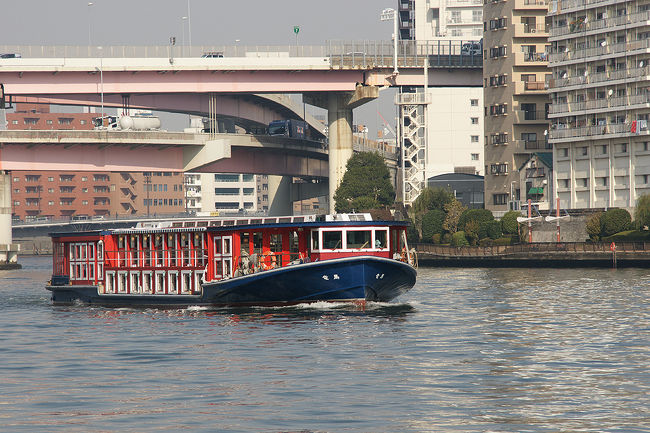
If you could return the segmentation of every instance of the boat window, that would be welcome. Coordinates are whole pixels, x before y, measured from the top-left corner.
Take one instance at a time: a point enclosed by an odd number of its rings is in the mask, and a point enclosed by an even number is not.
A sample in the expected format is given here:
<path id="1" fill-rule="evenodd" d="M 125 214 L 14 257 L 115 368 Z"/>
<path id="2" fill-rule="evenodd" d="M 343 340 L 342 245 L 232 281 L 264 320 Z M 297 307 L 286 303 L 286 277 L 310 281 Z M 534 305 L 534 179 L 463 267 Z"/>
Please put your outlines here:
<path id="1" fill-rule="evenodd" d="M 371 230 L 351 230 L 346 232 L 346 236 L 347 248 L 355 249 L 372 248 L 371 241 Z"/>
<path id="2" fill-rule="evenodd" d="M 271 234 L 270 237 L 270 250 L 275 253 L 280 252 L 282 252 L 282 235 L 280 234 Z"/>
<path id="3" fill-rule="evenodd" d="M 241 246 L 240 248 L 243 256 L 243 253 L 246 253 L 246 255 L 250 255 L 250 243 L 249 245 L 250 233 L 248 232 L 244 232 L 240 233 L 240 242 Z"/>
<path id="4" fill-rule="evenodd" d="M 315 230 L 311 232 L 312 242 L 312 250 L 318 250 L 320 249 L 319 242 L 319 232 L 316 230 Z"/>
<path id="5" fill-rule="evenodd" d="M 342 231 L 323 231 L 323 249 L 337 249 L 342 247 Z"/>
<path id="6" fill-rule="evenodd" d="M 223 247 L 223 254 L 225 255 L 229 255 L 231 250 L 230 243 L 231 239 L 228 237 L 224 237 L 223 242 L 224 242 Z"/>
<path id="7" fill-rule="evenodd" d="M 387 231 L 385 230 L 376 230 L 375 233 L 375 248 L 387 248 Z"/>
<path id="8" fill-rule="evenodd" d="M 295 231 L 290 231 L 289 235 L 290 260 L 292 261 L 295 260 L 299 258 L 299 240 L 298 233 Z"/>
<path id="9" fill-rule="evenodd" d="M 262 249 L 263 241 L 262 232 L 254 232 L 253 235 L 253 243 L 254 253 L 261 255 L 262 253 Z"/>

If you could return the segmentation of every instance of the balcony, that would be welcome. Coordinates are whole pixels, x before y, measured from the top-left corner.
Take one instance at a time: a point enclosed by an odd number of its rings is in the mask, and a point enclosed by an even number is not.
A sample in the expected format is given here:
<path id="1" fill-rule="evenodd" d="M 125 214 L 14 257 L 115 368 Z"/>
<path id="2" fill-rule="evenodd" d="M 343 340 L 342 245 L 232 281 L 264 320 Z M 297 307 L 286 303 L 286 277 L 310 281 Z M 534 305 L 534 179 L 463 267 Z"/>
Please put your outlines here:
<path id="1" fill-rule="evenodd" d="M 545 111 L 534 111 L 514 110 L 514 123 L 519 124 L 548 124 L 549 122 L 548 118 Z"/>
<path id="2" fill-rule="evenodd" d="M 630 109 L 641 108 L 636 106 L 640 105 L 648 107 L 650 103 L 650 94 L 642 94 L 638 95 L 595 99 L 591 100 L 558 104 L 551 104 L 549 112 L 554 117 L 559 117 L 569 115 L 588 114 L 584 112 L 591 110 L 601 112 L 610 111 L 606 109 L 611 109 L 617 111 L 624 109 Z"/>
<path id="3" fill-rule="evenodd" d="M 540 150 L 552 150 L 552 145 L 546 140 L 537 140 L 533 141 L 523 140 L 515 140 L 514 144 L 516 145 L 518 149 L 523 149 L 527 151 Z"/>
<path id="4" fill-rule="evenodd" d="M 574 51 L 570 50 L 563 52 L 549 54 L 548 59 L 551 63 L 556 63 L 551 66 L 558 66 L 563 63 L 576 63 L 579 61 L 586 61 L 592 58 L 595 60 L 601 60 L 619 55 L 627 55 L 638 54 L 633 51 L 644 51 L 650 48 L 650 39 L 612 44 L 606 44 L 595 47 L 578 49 Z"/>
<path id="5" fill-rule="evenodd" d="M 515 66 L 538 66 L 546 68 L 548 64 L 548 58 L 547 53 L 543 52 L 539 53 L 533 52 L 534 53 L 515 52 Z"/>
<path id="6" fill-rule="evenodd" d="M 523 37 L 527 38 L 536 37 L 547 38 L 549 35 L 549 26 L 543 24 L 531 25 L 523 23 L 515 23 L 515 32 L 514 37 Z"/>
<path id="7" fill-rule="evenodd" d="M 427 104 L 431 104 L 432 102 L 431 94 L 417 93 L 398 93 L 395 97 L 395 104 L 400 105 L 410 105 Z"/>
<path id="8" fill-rule="evenodd" d="M 514 7 L 515 10 L 548 10 L 549 0 L 515 0 Z"/>
<path id="9" fill-rule="evenodd" d="M 571 141 L 575 138 L 580 139 L 587 137 L 590 139 L 607 139 L 614 138 L 617 136 L 626 136 L 631 134 L 631 125 L 623 123 L 619 124 L 612 124 L 578 127 L 568 127 L 556 129 L 552 129 L 550 133 L 550 139 L 553 140 L 560 141 L 564 140 Z M 648 135 L 649 131 L 645 130 L 634 133 L 636 135 Z"/>
<path id="10" fill-rule="evenodd" d="M 605 28 L 610 32 L 620 30 L 616 27 L 630 28 L 643 25 L 650 20 L 650 11 L 644 11 L 627 15 L 619 16 L 608 18 L 583 21 L 577 21 L 569 22 L 566 26 L 555 27 L 550 30 L 550 38 L 562 38 L 563 36 L 574 37 L 590 35 L 600 31 Z"/>
<path id="11" fill-rule="evenodd" d="M 524 94 L 543 94 L 548 93 L 545 81 L 519 81 L 515 83 L 515 94 L 521 95 Z"/>
<path id="12" fill-rule="evenodd" d="M 536 178 L 545 177 L 546 175 L 546 171 L 544 167 L 536 167 L 532 168 L 527 168 L 525 172 L 525 177 L 528 178 Z"/>
<path id="13" fill-rule="evenodd" d="M 650 74 L 650 67 L 647 66 L 639 68 L 623 69 L 593 73 L 586 76 L 582 75 L 569 77 L 557 78 L 550 81 L 550 88 L 565 91 L 567 87 L 577 86 L 594 85 L 601 83 L 605 83 L 608 85 L 614 84 L 613 81 L 620 80 L 634 80 L 632 81 L 645 80 Z"/>
<path id="14" fill-rule="evenodd" d="M 482 6 L 483 4 L 483 0 L 448 0 L 446 4 L 447 7 L 473 7 Z"/>

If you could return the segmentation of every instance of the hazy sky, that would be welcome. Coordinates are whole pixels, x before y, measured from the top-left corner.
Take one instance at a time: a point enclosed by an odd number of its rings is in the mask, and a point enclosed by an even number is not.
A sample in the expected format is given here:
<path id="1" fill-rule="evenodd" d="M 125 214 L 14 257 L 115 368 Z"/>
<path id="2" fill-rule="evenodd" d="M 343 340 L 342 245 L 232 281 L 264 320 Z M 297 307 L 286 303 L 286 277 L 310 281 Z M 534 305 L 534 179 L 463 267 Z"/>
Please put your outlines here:
<path id="1" fill-rule="evenodd" d="M 205 0 L 119 0 L 92 0 L 92 6 L 88 0 L 20 0 L 5 3 L 3 7 L 0 45 L 88 45 L 90 41 L 93 46 L 126 45 L 167 45 L 170 36 L 175 36 L 178 45 L 189 44 L 189 28 L 191 23 L 191 45 L 282 45 L 295 44 L 294 26 L 299 25 L 298 43 L 302 45 L 325 45 L 328 40 L 391 40 L 392 22 L 383 22 L 378 18 L 382 9 L 397 6 L 397 0 L 235 0 L 227 1 Z M 390 122 L 395 118 L 395 112 L 392 102 L 394 91 L 383 92 L 380 101 L 367 104 L 354 111 L 355 123 L 367 123 L 373 137 L 382 125 L 377 110 Z"/>
<path id="2" fill-rule="evenodd" d="M 379 15 L 383 8 L 397 6 L 397 0 L 235 0 L 227 1 L 205 0 L 189 0 L 192 45 L 233 44 L 237 38 L 241 44 L 295 44 L 293 25 L 300 25 L 299 43 L 320 45 L 329 40 L 389 40 L 392 32 L 392 22 L 380 22 Z M 170 35 L 175 35 L 180 45 L 184 32 L 187 43 L 187 25 L 183 33 L 184 16 L 188 16 L 188 0 L 93 0 L 90 7 L 87 0 L 19 0 L 4 3 L 2 13 L 2 44 L 88 44 L 89 25 L 93 45 L 106 45 L 117 44 L 140 45 L 167 44 Z"/>

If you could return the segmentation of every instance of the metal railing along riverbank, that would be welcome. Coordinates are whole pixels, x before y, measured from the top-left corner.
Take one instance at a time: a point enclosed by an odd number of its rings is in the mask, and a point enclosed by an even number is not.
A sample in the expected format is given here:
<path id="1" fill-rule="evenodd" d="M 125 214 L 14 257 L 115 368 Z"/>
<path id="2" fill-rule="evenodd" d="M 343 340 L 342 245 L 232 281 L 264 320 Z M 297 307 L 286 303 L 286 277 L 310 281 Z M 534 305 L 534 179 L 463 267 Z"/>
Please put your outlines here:
<path id="1" fill-rule="evenodd" d="M 563 242 L 565 243 L 538 243 L 509 245 L 475 246 L 453 247 L 453 246 L 418 243 L 413 245 L 419 254 L 449 257 L 484 257 L 533 255 L 543 253 L 558 253 L 593 254 L 612 253 L 611 243 L 594 242 L 582 243 Z M 629 253 L 647 254 L 650 261 L 650 242 L 615 242 L 616 254 Z"/>

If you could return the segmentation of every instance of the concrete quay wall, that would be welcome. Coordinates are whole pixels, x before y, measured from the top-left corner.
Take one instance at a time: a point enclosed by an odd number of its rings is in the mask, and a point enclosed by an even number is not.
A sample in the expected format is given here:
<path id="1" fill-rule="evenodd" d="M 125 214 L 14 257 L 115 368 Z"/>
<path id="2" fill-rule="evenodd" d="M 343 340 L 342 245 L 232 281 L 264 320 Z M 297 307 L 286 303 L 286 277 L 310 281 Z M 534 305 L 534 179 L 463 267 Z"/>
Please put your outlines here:
<path id="1" fill-rule="evenodd" d="M 524 267 L 537 268 L 541 267 L 562 268 L 587 267 L 650 267 L 650 243 L 645 242 L 616 243 L 616 250 L 612 252 L 610 243 L 539 243 L 503 246 L 481 247 L 454 247 L 426 244 L 418 244 L 414 246 L 417 252 L 419 265 L 426 267 Z"/>

